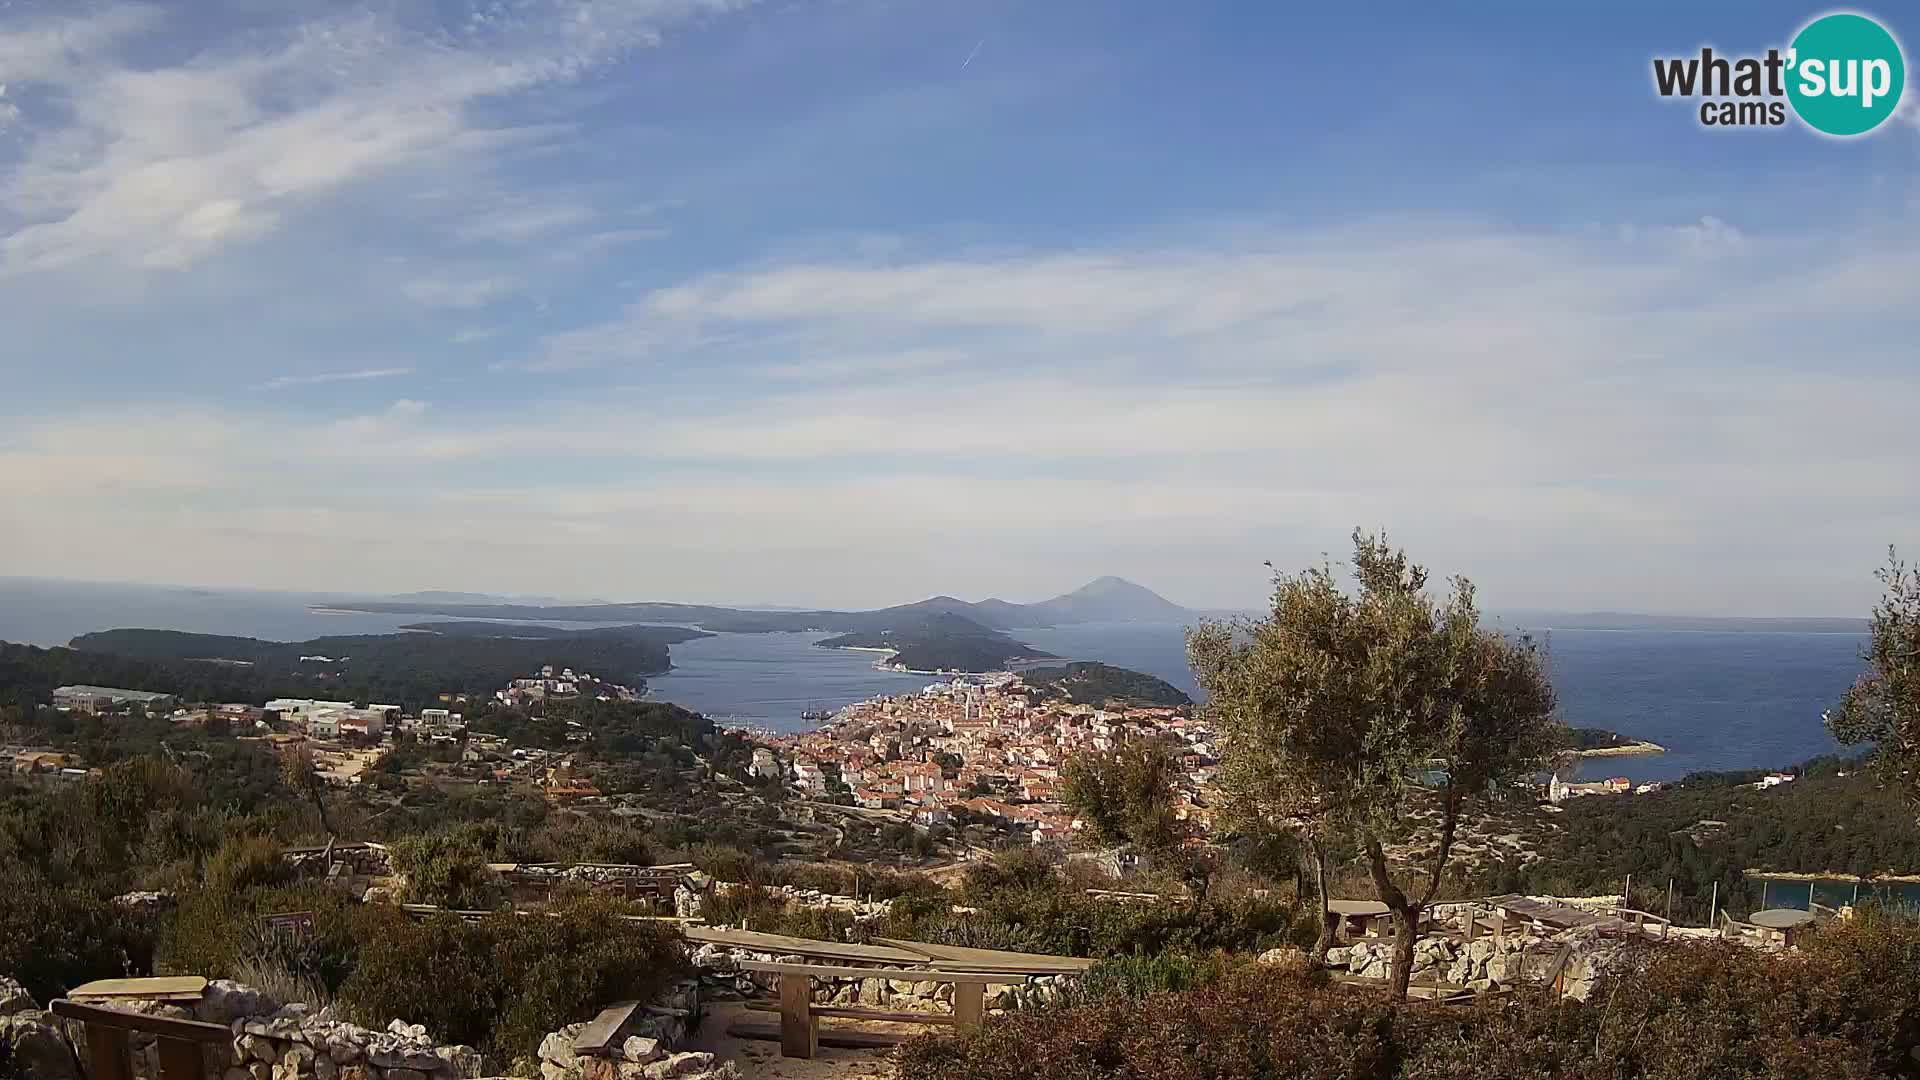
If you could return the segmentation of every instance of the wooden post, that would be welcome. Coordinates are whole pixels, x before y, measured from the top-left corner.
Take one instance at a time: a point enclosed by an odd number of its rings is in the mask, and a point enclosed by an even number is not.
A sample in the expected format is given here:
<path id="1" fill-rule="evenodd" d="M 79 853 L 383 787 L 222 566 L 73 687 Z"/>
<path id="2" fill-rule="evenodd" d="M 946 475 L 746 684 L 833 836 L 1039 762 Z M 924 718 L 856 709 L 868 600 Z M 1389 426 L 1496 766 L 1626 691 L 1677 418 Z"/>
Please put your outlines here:
<path id="1" fill-rule="evenodd" d="M 1816 882 L 1809 880 L 1809 886 L 1808 905 L 1807 909 L 1810 913 L 1814 911 Z"/>
<path id="2" fill-rule="evenodd" d="M 954 984 L 953 1005 L 956 1029 L 965 1032 L 978 1031 L 982 1025 L 985 1013 L 985 983 L 957 980 Z"/>
<path id="3" fill-rule="evenodd" d="M 1713 930 L 1718 912 L 1717 905 L 1717 889 L 1718 885 L 1717 880 L 1713 884 L 1712 898 L 1710 904 L 1710 914 L 1708 924 L 1709 929 Z"/>
<path id="4" fill-rule="evenodd" d="M 1665 916 L 1670 923 L 1672 918 L 1673 902 L 1674 881 L 1670 878 L 1669 884 L 1667 892 Z"/>
<path id="5" fill-rule="evenodd" d="M 90 1024 L 84 1028 L 88 1044 L 91 1080 L 131 1080 L 131 1064 L 127 1030 Z"/>
<path id="6" fill-rule="evenodd" d="M 804 974 L 781 974 L 779 980 L 782 1057 L 813 1059 L 817 1052 L 818 1020 L 811 1015 L 810 978 Z"/>
<path id="7" fill-rule="evenodd" d="M 1503 941 L 1506 919 L 1505 909 L 1495 906 L 1495 916 L 1494 937 L 1496 942 Z"/>
<path id="8" fill-rule="evenodd" d="M 202 1080 L 204 1073 L 201 1047 L 198 1043 L 163 1036 L 157 1039 L 161 1080 Z"/>
<path id="9" fill-rule="evenodd" d="M 1632 907 L 1631 892 L 1632 877 L 1630 873 L 1626 876 L 1621 905 L 1627 907 Z"/>

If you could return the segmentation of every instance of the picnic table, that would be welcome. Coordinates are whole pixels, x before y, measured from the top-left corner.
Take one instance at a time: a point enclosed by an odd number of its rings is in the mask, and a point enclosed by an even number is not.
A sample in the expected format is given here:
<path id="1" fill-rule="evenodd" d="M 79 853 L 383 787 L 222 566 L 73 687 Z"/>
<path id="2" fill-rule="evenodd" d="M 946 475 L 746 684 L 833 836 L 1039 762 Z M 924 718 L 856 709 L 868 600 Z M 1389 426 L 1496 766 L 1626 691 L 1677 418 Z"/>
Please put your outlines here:
<path id="1" fill-rule="evenodd" d="M 1811 911 L 1788 908 L 1772 908 L 1753 912 L 1746 922 L 1767 931 L 1778 933 L 1784 945 L 1791 946 L 1796 932 L 1815 923 L 1815 915 Z"/>
<path id="2" fill-rule="evenodd" d="M 1339 918 L 1340 937 L 1347 939 L 1387 936 L 1391 931 L 1392 911 L 1384 902 L 1372 900 L 1331 899 L 1327 901 L 1327 910 Z"/>

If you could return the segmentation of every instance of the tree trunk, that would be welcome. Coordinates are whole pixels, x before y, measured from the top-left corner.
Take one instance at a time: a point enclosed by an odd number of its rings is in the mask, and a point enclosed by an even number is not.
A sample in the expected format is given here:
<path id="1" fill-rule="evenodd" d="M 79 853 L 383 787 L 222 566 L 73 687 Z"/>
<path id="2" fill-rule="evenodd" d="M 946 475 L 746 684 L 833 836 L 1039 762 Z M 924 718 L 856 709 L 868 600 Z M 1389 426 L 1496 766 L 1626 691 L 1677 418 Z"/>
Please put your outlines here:
<path id="1" fill-rule="evenodd" d="M 1383 848 L 1376 837 L 1369 835 L 1365 839 L 1366 852 L 1378 899 L 1389 907 L 1395 916 L 1396 937 L 1391 966 L 1390 993 L 1395 1001 L 1406 1001 L 1411 976 L 1414 950 L 1422 905 L 1413 901 L 1391 880 Z"/>
<path id="2" fill-rule="evenodd" d="M 1327 953 L 1332 946 L 1337 930 L 1337 918 L 1329 909 L 1327 858 L 1323 847 L 1315 839 L 1309 838 L 1305 841 L 1303 852 L 1314 876 L 1314 889 L 1319 912 L 1319 931 L 1311 956 L 1314 967 L 1325 966 Z"/>

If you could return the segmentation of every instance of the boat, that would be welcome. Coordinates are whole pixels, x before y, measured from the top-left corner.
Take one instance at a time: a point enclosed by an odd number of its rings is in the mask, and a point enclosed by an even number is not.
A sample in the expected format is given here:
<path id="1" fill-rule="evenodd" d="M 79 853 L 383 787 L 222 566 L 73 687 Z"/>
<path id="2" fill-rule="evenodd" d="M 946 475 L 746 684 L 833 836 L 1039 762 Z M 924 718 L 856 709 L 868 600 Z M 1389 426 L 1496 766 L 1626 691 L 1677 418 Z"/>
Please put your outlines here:
<path id="1" fill-rule="evenodd" d="M 831 719 L 832 715 L 830 711 L 822 709 L 811 709 L 800 712 L 800 720 L 812 722 L 822 722 Z"/>

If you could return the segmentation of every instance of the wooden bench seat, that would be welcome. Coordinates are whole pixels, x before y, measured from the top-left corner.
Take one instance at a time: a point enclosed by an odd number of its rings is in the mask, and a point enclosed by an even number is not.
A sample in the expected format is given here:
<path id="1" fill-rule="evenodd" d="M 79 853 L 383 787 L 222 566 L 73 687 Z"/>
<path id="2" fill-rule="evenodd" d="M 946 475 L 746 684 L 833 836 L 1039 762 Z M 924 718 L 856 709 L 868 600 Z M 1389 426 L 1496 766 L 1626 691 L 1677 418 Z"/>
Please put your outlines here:
<path id="1" fill-rule="evenodd" d="M 760 962 L 744 962 L 738 965 L 742 971 L 778 975 L 781 1056 L 808 1059 L 815 1057 L 820 1039 L 819 1019 L 824 1016 L 925 1024 L 949 1024 L 963 1031 L 978 1030 L 985 1017 L 985 990 L 988 985 L 1016 985 L 1030 982 L 1030 975 L 1007 973 L 939 971 L 901 968 L 865 968 Z M 842 1006 L 816 1006 L 812 1001 L 811 979 L 815 977 L 841 979 L 883 979 L 894 982 L 941 983 L 953 985 L 952 1015 L 889 1012 Z"/>
<path id="2" fill-rule="evenodd" d="M 818 1017 L 856 1019 L 880 1022 L 952 1025 L 956 1023 L 954 1016 L 948 1013 L 925 1013 L 881 1010 L 863 1007 L 812 1005 L 809 1010 L 810 1015 Z M 747 1004 L 746 1009 L 756 1012 L 777 1013 L 781 1010 L 777 1004 L 755 1002 Z"/>

